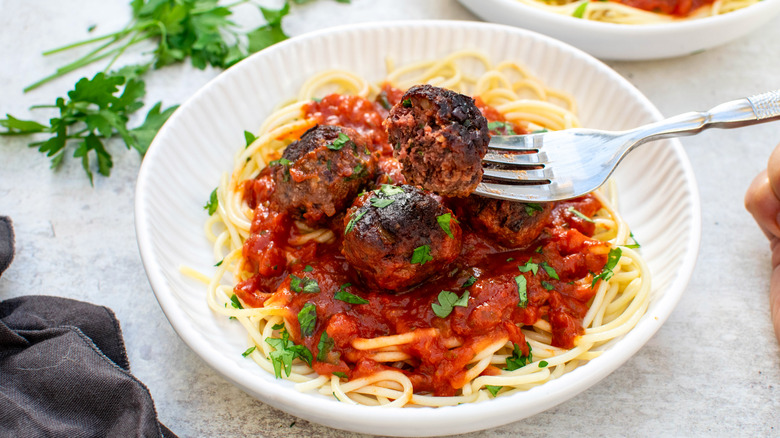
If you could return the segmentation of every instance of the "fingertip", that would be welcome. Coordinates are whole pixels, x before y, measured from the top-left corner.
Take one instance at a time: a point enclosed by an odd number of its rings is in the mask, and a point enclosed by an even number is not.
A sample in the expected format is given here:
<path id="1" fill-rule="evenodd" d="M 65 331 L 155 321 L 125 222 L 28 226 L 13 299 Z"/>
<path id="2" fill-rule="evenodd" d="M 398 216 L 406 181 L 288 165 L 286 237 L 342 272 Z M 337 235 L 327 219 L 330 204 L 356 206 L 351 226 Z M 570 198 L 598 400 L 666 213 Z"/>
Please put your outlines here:
<path id="1" fill-rule="evenodd" d="M 770 155 L 767 166 L 767 174 L 770 185 L 772 188 L 773 192 L 777 198 L 780 198 L 780 143 L 772 152 Z"/>
<path id="2" fill-rule="evenodd" d="M 771 186 L 767 172 L 763 171 L 753 181 L 746 192 L 745 199 L 745 208 L 752 214 L 758 225 L 767 236 L 767 237 L 774 236 L 780 237 L 780 227 L 777 220 L 780 216 L 780 200 L 775 194 Z"/>

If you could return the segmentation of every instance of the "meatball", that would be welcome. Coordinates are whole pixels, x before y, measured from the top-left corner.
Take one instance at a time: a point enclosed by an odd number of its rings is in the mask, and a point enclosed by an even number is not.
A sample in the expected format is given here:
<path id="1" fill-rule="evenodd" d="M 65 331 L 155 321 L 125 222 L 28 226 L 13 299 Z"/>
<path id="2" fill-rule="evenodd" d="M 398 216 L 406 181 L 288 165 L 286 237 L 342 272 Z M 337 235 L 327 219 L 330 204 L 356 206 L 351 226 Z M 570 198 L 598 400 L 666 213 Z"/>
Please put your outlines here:
<path id="1" fill-rule="evenodd" d="M 376 157 L 368 152 L 368 140 L 353 129 L 331 125 L 318 125 L 305 132 L 300 139 L 290 144 L 283 153 L 282 158 L 272 163 L 271 170 L 275 186 L 271 199 L 272 205 L 277 209 L 290 211 L 295 218 L 301 218 L 311 225 L 320 225 L 328 219 L 347 208 L 364 185 L 375 178 L 377 163 Z"/>
<path id="2" fill-rule="evenodd" d="M 380 290 L 399 291 L 407 289 L 443 271 L 444 267 L 459 256 L 461 245 L 461 230 L 451 210 L 444 206 L 438 197 L 413 186 L 399 186 L 385 185 L 380 189 L 361 195 L 348 211 L 345 220 L 345 230 L 342 251 L 347 260 L 358 273 L 367 286 Z"/>
<path id="3" fill-rule="evenodd" d="M 403 164 L 403 173 L 409 184 L 417 185 L 441 195 L 453 197 L 464 197 L 472 193 L 482 179 L 481 161 L 487 150 L 489 139 L 489 132 L 486 119 L 470 97 L 449 90 L 428 85 L 417 85 L 409 89 L 403 96 L 401 102 L 394 106 L 385 122 L 390 141 L 394 146 L 394 156 Z"/>
<path id="4" fill-rule="evenodd" d="M 526 246 L 539 236 L 542 231 L 550 222 L 554 203 L 523 203 L 471 195 L 460 203 L 459 213 L 461 218 L 465 218 L 474 231 L 484 232 L 503 247 L 516 248 Z"/>

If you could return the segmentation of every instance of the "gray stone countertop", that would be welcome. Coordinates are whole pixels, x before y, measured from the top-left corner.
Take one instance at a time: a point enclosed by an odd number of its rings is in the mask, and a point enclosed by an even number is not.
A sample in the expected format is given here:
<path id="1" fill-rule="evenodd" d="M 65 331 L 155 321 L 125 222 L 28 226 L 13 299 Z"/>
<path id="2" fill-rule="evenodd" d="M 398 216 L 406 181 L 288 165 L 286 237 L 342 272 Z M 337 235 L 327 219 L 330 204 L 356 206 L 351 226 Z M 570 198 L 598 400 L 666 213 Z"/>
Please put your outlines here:
<path id="1" fill-rule="evenodd" d="M 768 298 L 770 264 L 768 243 L 743 208 L 743 195 L 754 175 L 764 167 L 769 153 L 780 140 L 780 124 L 768 124 L 736 130 L 709 131 L 682 140 L 698 180 L 702 200 L 703 236 L 697 265 L 687 291 L 665 325 L 632 359 L 599 383 L 565 403 L 525 420 L 465 436 L 780 436 L 780 349 L 770 326 Z M 219 436 L 358 436 L 307 422 L 265 405 L 242 392 L 211 369 L 180 340 L 163 315 L 146 278 L 136 244 L 133 215 L 134 187 L 141 158 L 117 141 L 109 145 L 115 164 L 110 178 L 98 177 L 91 187 L 79 162 L 69 159 L 56 173 L 49 170 L 49 160 L 18 137 L 1 137 L 0 142 L 0 214 L 12 217 L 16 230 L 17 252 L 14 262 L 0 279 L 0 300 L 28 294 L 47 294 L 68 297 L 107 306 L 115 311 L 121 323 L 133 373 L 150 388 L 161 421 L 182 437 Z M 68 55 L 41 56 L 42 51 L 87 37 L 92 24 L 97 35 L 121 28 L 131 16 L 127 1 L 0 0 L 0 113 L 29 119 L 31 105 L 49 103 L 69 90 L 80 76 L 91 75 L 100 67 L 79 71 L 24 95 L 22 88 L 67 61 Z M 660 61 L 607 63 L 641 90 L 667 116 L 695 109 L 702 110 L 722 102 L 779 87 L 780 81 L 780 20 L 779 16 L 750 35 L 703 53 Z M 453 0 L 354 0 L 348 9 L 331 0 L 319 0 L 294 8 L 283 24 L 291 36 L 331 25 L 382 19 L 478 19 Z M 154 71 L 147 78 L 147 102 L 180 103 L 219 72 L 211 69 L 200 71 L 186 65 Z M 260 2 L 273 7 L 280 2 Z"/>

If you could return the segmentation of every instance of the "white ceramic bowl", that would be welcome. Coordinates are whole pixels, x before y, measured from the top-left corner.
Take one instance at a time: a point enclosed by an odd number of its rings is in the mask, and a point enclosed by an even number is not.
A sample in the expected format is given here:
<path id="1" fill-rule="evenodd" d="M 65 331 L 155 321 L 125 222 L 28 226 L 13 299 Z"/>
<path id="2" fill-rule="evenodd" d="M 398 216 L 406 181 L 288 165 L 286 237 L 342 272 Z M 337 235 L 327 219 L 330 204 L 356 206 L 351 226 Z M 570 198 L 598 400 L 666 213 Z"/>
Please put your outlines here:
<path id="1" fill-rule="evenodd" d="M 526 5 L 516 0 L 458 0 L 475 14 L 487 21 L 516 26 L 545 34 L 573 45 L 601 59 L 610 60 L 648 60 L 687 55 L 721 45 L 743 36 L 766 23 L 780 13 L 780 0 L 765 0 L 743 9 L 717 16 L 659 24 L 631 25 L 597 22 L 554 13 Z"/>
<path id="2" fill-rule="evenodd" d="M 473 22 L 419 21 L 369 24 L 329 29 L 297 37 L 266 49 L 219 75 L 179 108 L 157 135 L 143 162 L 137 183 L 135 208 L 137 236 L 143 262 L 156 297 L 175 331 L 201 358 L 230 381 L 258 399 L 294 415 L 332 427 L 385 435 L 436 435 L 460 433 L 498 426 L 530 416 L 571 398 L 609 374 L 640 349 L 668 317 L 685 288 L 695 263 L 700 237 L 700 207 L 695 181 L 688 159 L 677 141 L 665 141 L 639 149 L 625 160 L 615 175 L 621 192 L 621 209 L 641 243 L 653 275 L 652 304 L 633 331 L 613 342 L 602 356 L 558 379 L 522 393 L 479 403 L 440 408 L 382 408 L 348 405 L 314 394 L 296 392 L 289 381 L 279 380 L 240 355 L 246 348 L 246 334 L 239 325 L 212 313 L 207 306 L 204 286 L 178 272 L 182 264 L 206 273 L 214 272 L 212 249 L 202 230 L 207 216 L 202 208 L 223 172 L 231 171 L 234 153 L 244 145 L 243 130 L 255 130 L 277 104 L 292 97 L 305 79 L 326 68 L 347 68 L 375 81 L 384 77 L 385 56 L 390 56 L 399 64 L 446 55 L 464 47 L 483 50 L 494 60 L 509 59 L 521 62 L 550 86 L 570 91 L 579 102 L 582 123 L 588 127 L 621 129 L 660 118 L 657 109 L 631 84 L 597 60 L 565 44 L 537 34 L 512 27 Z"/>

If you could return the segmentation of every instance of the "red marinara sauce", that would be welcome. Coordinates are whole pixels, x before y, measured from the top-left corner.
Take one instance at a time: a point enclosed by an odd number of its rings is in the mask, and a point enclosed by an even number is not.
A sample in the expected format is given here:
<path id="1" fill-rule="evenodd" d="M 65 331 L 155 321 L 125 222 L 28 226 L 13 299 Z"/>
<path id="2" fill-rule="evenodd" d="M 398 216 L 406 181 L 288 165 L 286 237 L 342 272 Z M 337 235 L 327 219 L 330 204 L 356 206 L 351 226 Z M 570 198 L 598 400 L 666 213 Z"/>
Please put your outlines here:
<path id="1" fill-rule="evenodd" d="M 615 0 L 616 2 L 647 11 L 660 13 L 677 17 L 687 17 L 701 7 L 707 5 L 714 3 L 714 0 Z"/>
<path id="2" fill-rule="evenodd" d="M 604 269 L 609 249 L 608 244 L 592 239 L 594 224 L 579 217 L 574 210 L 590 218 L 601 206 L 594 196 L 588 195 L 574 200 L 557 203 L 547 227 L 533 243 L 522 249 L 508 249 L 469 228 L 466 220 L 460 220 L 463 241 L 461 255 L 442 274 L 406 292 L 396 293 L 369 290 L 361 285 L 357 275 L 341 254 L 341 226 L 334 224 L 335 241 L 327 243 L 308 242 L 298 247 L 288 244 L 299 233 L 287 213 L 270 210 L 267 202 L 274 185 L 269 173 L 264 171 L 256 179 L 243 183 L 244 197 L 255 211 L 251 232 L 243 247 L 244 269 L 253 275 L 236 285 L 235 292 L 246 306 L 260 307 L 268 303 L 283 308 L 290 340 L 309 349 L 313 356 L 312 367 L 321 375 L 337 373 L 354 379 L 386 369 L 401 370 L 411 379 L 415 392 L 426 392 L 441 396 L 454 395 L 466 382 L 466 367 L 477 352 L 502 339 L 508 339 L 516 345 L 522 355 L 529 356 L 529 347 L 519 327 L 545 319 L 552 326 L 552 345 L 571 349 L 583 331 L 582 321 L 595 290 L 591 285 L 592 275 Z M 400 100 L 401 92 L 386 85 L 376 102 L 352 96 L 330 95 L 304 106 L 304 116 L 318 122 L 351 127 L 371 138 L 374 150 L 380 154 L 381 182 L 403 183 L 400 166 L 393 158 L 382 124 L 389 107 Z M 401 368 L 374 361 L 371 352 L 354 348 L 351 341 L 413 332 L 418 333 L 413 342 L 401 345 L 400 350 L 411 358 Z M 461 295 L 469 291 L 467 307 L 456 306 L 446 318 L 437 317 L 432 307 L 443 289 Z M 309 333 L 303 333 L 297 316 L 308 302 L 316 306 L 316 321 Z M 504 117 L 480 101 L 479 106 L 490 122 L 504 122 Z M 335 299 L 338 292 L 347 292 L 358 298 L 359 303 Z M 500 370 L 490 365 L 483 374 L 496 374 Z M 521 277 L 525 279 L 524 291 L 520 290 Z M 514 132 L 522 132 L 521 127 L 512 125 Z"/>

